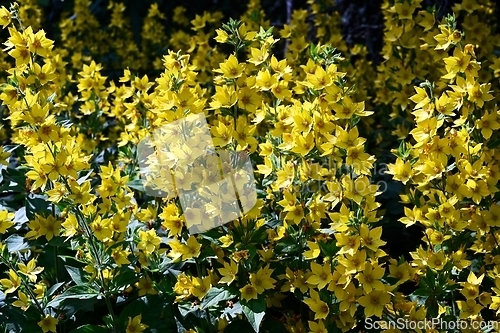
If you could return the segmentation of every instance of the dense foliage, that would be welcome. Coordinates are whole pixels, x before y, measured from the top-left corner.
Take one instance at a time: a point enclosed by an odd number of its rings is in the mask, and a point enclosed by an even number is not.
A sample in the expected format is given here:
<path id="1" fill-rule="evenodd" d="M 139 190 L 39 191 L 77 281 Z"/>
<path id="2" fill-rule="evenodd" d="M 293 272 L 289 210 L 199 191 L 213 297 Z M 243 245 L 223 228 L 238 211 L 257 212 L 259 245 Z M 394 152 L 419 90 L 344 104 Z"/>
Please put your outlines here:
<path id="1" fill-rule="evenodd" d="M 359 44 L 359 34 L 348 35 L 333 1 L 308 1 L 308 9 L 294 9 L 287 24 L 273 28 L 258 0 L 250 1 L 243 16 L 225 21 L 222 11 L 209 11 L 189 17 L 187 8 L 179 6 L 167 14 L 152 2 L 141 24 L 131 21 L 124 2 L 111 2 L 106 9 L 110 21 L 99 21 L 89 0 L 75 0 L 71 13 L 63 12 L 50 40 L 42 28 L 44 11 L 35 0 L 24 0 L 0 8 L 4 52 L 0 53 L 1 174 L 0 215 L 0 331 L 5 332 L 226 332 L 446 332 L 500 332 L 496 321 L 500 312 L 500 165 L 500 125 L 497 92 L 500 73 L 500 38 L 494 0 L 463 0 L 449 6 L 449 14 L 420 0 L 386 0 L 379 4 L 383 34 L 378 53 L 376 44 Z M 237 196 L 240 207 L 253 203 L 245 214 L 211 230 L 195 233 L 188 225 L 206 223 L 204 216 L 220 209 L 217 203 L 199 203 L 186 209 L 178 196 L 152 196 L 141 176 L 140 144 L 154 131 L 196 114 L 206 119 L 216 148 L 251 159 L 254 169 L 256 201 L 251 202 L 251 193 Z M 175 191 L 195 191 L 200 182 L 212 180 L 210 172 L 199 172 L 197 181 L 176 173 Z M 183 156 L 200 155 L 204 141 L 176 152 Z M 166 14 L 173 20 L 165 25 Z"/>

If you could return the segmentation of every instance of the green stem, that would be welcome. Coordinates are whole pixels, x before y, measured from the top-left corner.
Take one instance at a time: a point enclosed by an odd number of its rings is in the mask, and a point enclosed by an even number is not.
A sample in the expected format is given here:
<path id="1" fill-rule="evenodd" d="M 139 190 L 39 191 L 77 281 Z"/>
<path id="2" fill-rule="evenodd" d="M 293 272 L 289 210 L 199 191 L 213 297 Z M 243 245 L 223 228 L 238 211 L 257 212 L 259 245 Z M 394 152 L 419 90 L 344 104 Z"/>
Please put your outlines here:
<path id="1" fill-rule="evenodd" d="M 60 269 L 58 259 L 58 246 L 54 246 L 54 263 L 56 275 L 56 283 L 59 283 L 60 281 Z M 52 204 L 52 214 L 54 218 L 56 217 L 55 206 L 55 204 Z"/>

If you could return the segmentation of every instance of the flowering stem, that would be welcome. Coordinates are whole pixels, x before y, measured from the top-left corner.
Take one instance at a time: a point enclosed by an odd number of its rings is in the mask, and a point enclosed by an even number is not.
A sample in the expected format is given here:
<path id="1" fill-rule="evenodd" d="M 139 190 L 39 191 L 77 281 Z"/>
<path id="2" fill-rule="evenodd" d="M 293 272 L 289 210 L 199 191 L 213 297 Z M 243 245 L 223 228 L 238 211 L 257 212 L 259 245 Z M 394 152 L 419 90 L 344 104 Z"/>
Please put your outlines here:
<path id="1" fill-rule="evenodd" d="M 27 283 L 23 274 L 19 274 L 19 276 L 21 280 L 21 284 L 26 288 L 24 288 L 29 295 L 33 301 L 38 310 L 41 314 L 43 317 L 44 311 L 44 310 L 42 306 L 38 301 L 35 294 L 34 294 L 32 289 L 30 288 L 29 283 Z M 4 263 L 9 269 L 13 271 L 17 271 L 15 268 L 9 261 L 4 259 L 3 256 L 0 256 L 0 261 Z"/>
<path id="2" fill-rule="evenodd" d="M 114 312 L 113 308 L 109 299 L 109 296 L 106 287 L 104 276 L 101 269 L 102 267 L 102 262 L 96 245 L 94 242 L 94 238 L 92 232 L 83 215 L 79 209 L 73 209 L 74 213 L 76 214 L 79 225 L 84 229 L 84 233 L 90 245 L 90 252 L 93 256 L 93 258 L 96 262 L 99 275 L 99 280 L 102 291 L 109 313 L 111 317 L 114 330 L 118 333 L 118 326 Z M 71 188 L 66 178 L 61 177 L 62 180 L 67 189 L 67 190 L 71 192 Z M 47 143 L 47 146 L 52 155 L 55 161 L 56 156 L 54 152 Z M 57 271 L 57 264 L 56 269 Z"/>

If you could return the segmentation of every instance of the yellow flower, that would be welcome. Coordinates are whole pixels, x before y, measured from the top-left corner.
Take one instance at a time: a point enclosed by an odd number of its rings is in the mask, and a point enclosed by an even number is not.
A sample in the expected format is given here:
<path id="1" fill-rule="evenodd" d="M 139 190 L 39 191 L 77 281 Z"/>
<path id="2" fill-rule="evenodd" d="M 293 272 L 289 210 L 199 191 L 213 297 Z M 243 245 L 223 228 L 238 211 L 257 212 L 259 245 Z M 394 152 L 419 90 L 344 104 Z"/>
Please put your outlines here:
<path id="1" fill-rule="evenodd" d="M 479 295 L 479 286 L 467 282 L 463 283 L 464 282 L 460 283 L 462 286 L 461 294 L 468 300 L 475 300 Z"/>
<path id="2" fill-rule="evenodd" d="M 466 184 L 471 193 L 472 199 L 476 204 L 480 204 L 479 203 L 483 197 L 488 197 L 491 193 L 486 182 L 484 180 L 480 180 L 476 181 L 472 179 L 468 179 Z"/>
<path id="3" fill-rule="evenodd" d="M 25 65 L 29 63 L 31 59 L 29 50 L 26 46 L 22 45 L 17 45 L 14 49 L 9 51 L 8 54 L 14 58 L 15 58 L 16 62 L 16 67 L 21 68 Z"/>
<path id="4" fill-rule="evenodd" d="M 231 235 L 224 235 L 226 236 L 222 236 L 218 239 L 221 243 L 221 247 L 225 248 L 231 246 L 229 245 L 233 244 L 233 239 Z"/>
<path id="5" fill-rule="evenodd" d="M 359 296 L 361 296 L 362 292 L 361 289 L 355 287 L 354 283 L 349 283 L 346 287 L 342 288 L 337 288 L 335 291 L 335 295 L 339 301 L 341 301 L 339 308 L 341 312 L 346 312 L 353 316 L 354 316 Z"/>
<path id="6" fill-rule="evenodd" d="M 412 169 L 411 165 L 409 161 L 405 162 L 402 159 L 398 158 L 395 164 L 389 164 L 388 166 L 389 174 L 392 174 L 394 179 L 400 181 L 404 184 L 405 184 L 409 181 L 412 176 Z"/>
<path id="7" fill-rule="evenodd" d="M 364 146 L 358 146 L 356 147 L 349 147 L 347 150 L 346 161 L 346 165 L 351 166 L 354 172 L 358 174 L 363 174 L 367 175 L 370 174 L 370 170 L 374 161 L 375 161 L 374 157 L 373 157 L 368 154 L 364 152 Z"/>
<path id="8" fill-rule="evenodd" d="M 210 102 L 210 106 L 212 109 L 229 108 L 236 104 L 238 100 L 238 96 L 235 90 L 234 86 L 215 86 L 215 93 L 212 98 L 212 102 Z"/>
<path id="9" fill-rule="evenodd" d="M 413 18 L 412 16 L 415 9 L 415 5 L 413 5 L 407 2 L 402 2 L 404 3 L 395 3 L 394 6 L 394 10 L 398 15 L 398 19 L 403 20 L 410 20 Z"/>
<path id="10" fill-rule="evenodd" d="M 76 235 L 78 231 L 79 227 L 77 219 L 75 215 L 73 214 L 68 214 L 68 215 L 65 221 L 60 225 L 64 228 L 64 232 L 62 236 L 69 238 L 70 238 Z"/>
<path id="11" fill-rule="evenodd" d="M 274 287 L 274 283 L 276 283 L 276 280 L 271 277 L 273 270 L 270 270 L 266 268 L 262 268 L 257 271 L 257 273 L 250 273 L 250 281 L 252 286 L 256 289 L 258 294 L 262 293 L 266 290 L 275 288 Z"/>
<path id="12" fill-rule="evenodd" d="M 224 147 L 230 143 L 233 137 L 234 129 L 228 126 L 221 122 L 219 122 L 219 124 L 215 127 L 214 125 L 211 129 L 211 132 L 213 136 L 213 141 L 214 145 L 220 147 Z"/>
<path id="13" fill-rule="evenodd" d="M 374 290 L 369 293 L 359 298 L 359 304 L 365 308 L 364 313 L 367 318 L 373 316 L 380 318 L 382 318 L 382 313 L 386 304 L 390 302 L 391 297 L 387 291 Z"/>
<path id="14" fill-rule="evenodd" d="M 309 333 L 328 333 L 328 332 L 323 321 L 319 319 L 318 323 L 312 321 L 308 321 L 310 330 Z"/>
<path id="15" fill-rule="evenodd" d="M 484 103 L 493 99 L 494 99 L 494 96 L 490 94 L 490 88 L 491 84 L 480 84 L 476 82 L 475 84 L 468 89 L 468 97 L 470 101 L 471 101 L 478 105 L 476 106 L 483 107 Z"/>
<path id="16" fill-rule="evenodd" d="M 432 137 L 436 134 L 438 128 L 442 126 L 444 120 L 439 120 L 435 117 L 424 120 L 416 124 L 418 125 L 410 132 L 417 143 L 416 143 L 414 147 L 417 148 L 424 144 Z"/>
<path id="17" fill-rule="evenodd" d="M 260 48 L 255 48 L 251 47 L 250 50 L 251 54 L 251 58 L 248 59 L 248 63 L 249 62 L 257 66 L 266 61 L 269 55 L 267 48 L 264 47 L 259 49 Z"/>
<path id="18" fill-rule="evenodd" d="M 459 319 L 463 319 L 476 319 L 479 314 L 479 313 L 483 308 L 484 307 L 479 304 L 477 304 L 474 299 L 469 299 L 466 301 L 456 301 L 458 307 L 460 311 Z"/>
<path id="19" fill-rule="evenodd" d="M 442 270 L 445 264 L 446 264 L 448 260 L 445 256 L 444 252 L 442 251 L 441 251 L 437 253 L 432 253 L 429 257 L 427 262 L 429 267 L 438 270 Z"/>
<path id="20" fill-rule="evenodd" d="M 477 119 L 475 123 L 476 128 L 481 130 L 481 133 L 485 139 L 489 139 L 491 136 L 494 130 L 500 129 L 500 124 L 497 120 L 497 112 L 493 112 L 490 114 L 487 110 L 480 119 Z"/>
<path id="21" fill-rule="evenodd" d="M 373 265 L 370 263 L 366 263 L 363 271 L 357 274 L 357 278 L 361 285 L 363 289 L 366 293 L 370 293 L 373 290 L 377 290 L 381 291 L 385 290 L 385 286 L 380 280 L 384 274 L 384 269 L 377 265 Z"/>
<path id="22" fill-rule="evenodd" d="M 177 297 L 180 299 L 185 298 L 191 295 L 192 286 L 192 282 L 190 277 L 189 277 L 183 272 L 177 276 L 177 281 L 173 289 L 176 294 L 181 295 Z"/>
<path id="23" fill-rule="evenodd" d="M 61 223 L 58 219 L 51 215 L 47 216 L 46 218 L 40 215 L 35 214 L 35 220 L 28 223 L 28 226 L 31 230 L 26 234 L 26 238 L 38 238 L 42 236 L 45 236 L 47 240 L 51 240 L 54 236 L 59 236 Z"/>
<path id="24" fill-rule="evenodd" d="M 7 211 L 8 210 L 1 210 L 0 213 L 0 234 L 2 234 L 7 233 L 5 232 L 15 224 L 12 221 L 13 217 L 14 219 L 15 214 Z"/>
<path id="25" fill-rule="evenodd" d="M 409 98 L 416 104 L 414 108 L 414 110 L 423 108 L 425 106 L 431 102 L 431 101 L 425 89 L 419 87 L 415 87 L 417 94 L 416 94 Z"/>
<path id="26" fill-rule="evenodd" d="M 3 7 L 0 7 L 0 26 L 1 24 L 3 29 L 4 28 L 10 24 L 11 20 L 11 15 L 8 9 L 5 8 L 5 6 L 1 6 Z"/>
<path id="27" fill-rule="evenodd" d="M 7 151 L 5 151 L 4 147 L 0 147 L 0 164 L 3 165 L 8 166 L 9 164 L 9 158 L 11 155 L 11 153 Z"/>
<path id="28" fill-rule="evenodd" d="M 0 284 L 5 288 L 4 293 L 5 294 L 11 293 L 18 289 L 20 287 L 21 283 L 21 279 L 17 273 L 11 269 L 10 269 L 8 273 L 8 279 L 2 279 L 0 280 Z"/>
<path id="29" fill-rule="evenodd" d="M 100 241 L 104 241 L 107 239 L 111 238 L 113 233 L 111 229 L 110 228 L 110 219 L 102 219 L 101 216 L 96 216 L 96 218 L 91 224 L 90 222 L 90 226 L 96 238 L 100 240 Z"/>
<path id="30" fill-rule="evenodd" d="M 162 220 L 163 218 L 162 226 L 169 231 L 169 236 L 176 236 L 180 235 L 183 228 L 185 224 L 182 218 L 178 215 L 178 211 L 176 205 L 171 204 L 164 206 L 162 213 L 158 215 Z"/>
<path id="31" fill-rule="evenodd" d="M 237 59 L 235 55 L 230 55 L 226 61 L 220 64 L 220 69 L 213 70 L 215 71 L 213 72 L 222 73 L 226 78 L 230 79 L 234 79 L 237 78 L 241 76 L 245 69 L 245 64 L 240 64 Z"/>
<path id="32" fill-rule="evenodd" d="M 258 94 L 256 90 L 248 87 L 244 87 L 240 89 L 238 89 L 238 107 L 253 113 L 257 111 L 258 107 L 261 106 L 261 98 Z"/>
<path id="33" fill-rule="evenodd" d="M 36 267 L 36 263 L 35 259 L 31 259 L 28 263 L 27 265 L 26 265 L 22 263 L 18 263 L 19 271 L 22 274 L 28 277 L 31 282 L 35 283 L 37 279 L 37 275 L 41 273 L 44 269 L 43 267 Z"/>
<path id="34" fill-rule="evenodd" d="M 38 326 L 42 329 L 44 333 L 49 332 L 56 332 L 56 326 L 58 322 L 58 320 L 49 315 L 46 315 L 45 318 L 38 322 Z"/>
<path id="35" fill-rule="evenodd" d="M 128 319 L 128 323 L 126 329 L 126 333 L 139 333 L 144 331 L 148 326 L 141 323 L 142 317 L 142 315 L 138 315 L 133 318 L 129 317 Z"/>
<path id="36" fill-rule="evenodd" d="M 398 265 L 396 260 L 395 259 L 391 259 L 391 263 L 389 267 L 389 273 L 390 271 L 389 277 L 393 277 L 399 280 L 397 282 L 398 285 L 403 283 L 410 279 L 412 276 L 412 271 L 413 271 L 410 265 L 406 262 L 402 263 L 403 264 Z"/>
<path id="37" fill-rule="evenodd" d="M 438 245 L 442 244 L 442 242 L 447 240 L 451 238 L 451 235 L 442 235 L 444 234 L 440 231 L 434 229 L 428 228 L 426 231 L 427 236 L 430 241 L 432 245 Z"/>
<path id="38" fill-rule="evenodd" d="M 315 90 L 321 90 L 332 84 L 332 80 L 331 75 L 324 70 L 321 66 L 316 66 L 316 68 L 313 74 L 307 73 L 307 79 L 306 77 L 307 82 L 305 84 L 311 88 Z"/>
<path id="39" fill-rule="evenodd" d="M 357 251 L 354 255 L 346 254 L 338 258 L 340 264 L 346 269 L 345 273 L 348 274 L 352 274 L 363 270 L 366 263 L 366 259 L 367 255 L 365 250 L 360 250 L 362 251 Z"/>
<path id="40" fill-rule="evenodd" d="M 154 251 L 158 249 L 161 242 L 161 238 L 156 234 L 155 230 L 141 231 L 143 230 L 139 231 L 139 238 L 140 240 L 137 246 L 138 249 L 143 251 L 144 253 L 149 254 L 153 253 Z"/>
<path id="41" fill-rule="evenodd" d="M 183 260 L 187 260 L 193 258 L 197 258 L 200 254 L 201 248 L 201 244 L 197 242 L 196 238 L 192 234 L 188 239 L 185 246 L 183 246 L 182 251 L 182 258 Z"/>
<path id="42" fill-rule="evenodd" d="M 29 51 L 35 54 L 37 54 L 43 57 L 47 57 L 52 49 L 53 45 L 53 41 L 46 38 L 44 30 L 40 30 L 34 34 L 31 25 L 23 32 L 27 37 L 28 41 Z"/>
<path id="43" fill-rule="evenodd" d="M 256 87 L 260 89 L 262 91 L 267 91 L 271 89 L 274 85 L 278 83 L 276 76 L 277 75 L 273 75 L 266 69 L 267 70 L 262 70 L 258 72 L 256 79 L 256 84 L 255 82 Z"/>
<path id="44" fill-rule="evenodd" d="M 462 38 L 462 34 L 460 31 L 456 30 L 452 31 L 450 28 L 445 25 L 440 25 L 439 27 L 441 33 L 433 37 L 438 42 L 438 44 L 435 48 L 435 50 L 446 50 L 450 45 L 458 43 L 461 39 Z"/>
<path id="45" fill-rule="evenodd" d="M 14 306 L 20 308 L 24 311 L 25 311 L 29 308 L 30 304 L 30 300 L 28 296 L 19 290 L 18 293 L 18 299 L 11 304 Z"/>
<path id="46" fill-rule="evenodd" d="M 212 277 L 208 276 L 202 279 L 198 277 L 192 279 L 191 292 L 191 294 L 201 300 L 205 296 L 212 286 L 211 282 L 211 278 Z"/>
<path id="47" fill-rule="evenodd" d="M 220 268 L 218 269 L 222 277 L 219 282 L 222 283 L 230 285 L 236 278 L 236 274 L 238 273 L 238 263 L 230 259 L 230 263 L 224 262 L 224 268 Z"/>
<path id="48" fill-rule="evenodd" d="M 224 30 L 220 29 L 216 29 L 217 36 L 214 39 L 219 43 L 225 43 L 227 41 L 229 36 L 228 35 Z"/>
<path id="49" fill-rule="evenodd" d="M 321 251 L 319 246 L 317 243 L 309 241 L 307 241 L 308 247 L 309 245 L 310 250 L 304 252 L 303 255 L 306 260 L 311 260 L 316 258 L 320 255 Z"/>
<path id="50" fill-rule="evenodd" d="M 288 82 L 286 82 L 280 81 L 271 88 L 271 91 L 276 98 L 283 101 L 286 100 L 291 100 L 292 96 L 292 92 L 289 90 L 288 86 Z"/>
<path id="51" fill-rule="evenodd" d="M 354 255 L 357 251 L 359 249 L 360 243 L 361 245 L 359 236 L 354 234 L 350 235 L 342 233 L 335 233 L 335 237 L 337 241 L 336 245 L 342 248 L 340 250 L 337 254 L 342 254 L 346 253 L 350 255 Z"/>
<path id="52" fill-rule="evenodd" d="M 257 299 L 258 297 L 258 293 L 256 287 L 251 284 L 248 284 L 240 289 L 241 297 L 246 300 L 249 301 L 252 299 Z"/>
<path id="53" fill-rule="evenodd" d="M 445 79 L 451 79 L 455 77 L 457 73 L 461 72 L 465 72 L 471 60 L 471 56 L 467 55 L 458 48 L 455 48 L 454 52 L 452 57 L 448 57 L 443 59 L 446 65 L 445 67 L 448 74 L 443 77 Z"/>
<path id="54" fill-rule="evenodd" d="M 431 30 L 434 26 L 436 20 L 433 13 L 430 13 L 426 11 L 422 10 L 418 12 L 418 14 L 417 21 L 420 26 L 424 27 L 424 32 L 427 31 Z"/>
<path id="55" fill-rule="evenodd" d="M 387 242 L 381 240 L 382 231 L 382 227 L 377 227 L 370 230 L 369 230 L 367 225 L 366 224 L 362 224 L 360 228 L 360 232 L 361 244 L 373 251 L 377 251 L 379 247 L 385 245 L 386 243 Z"/>
<path id="56" fill-rule="evenodd" d="M 314 319 L 317 320 L 322 319 L 326 319 L 329 313 L 329 308 L 327 303 L 321 300 L 318 292 L 313 289 L 310 290 L 310 295 L 311 297 L 304 300 L 304 301 L 315 314 L 315 315 Z"/>
<path id="57" fill-rule="evenodd" d="M 128 256 L 129 256 L 131 252 L 129 251 L 123 250 L 122 247 L 116 247 L 111 254 L 111 256 L 119 268 L 120 267 L 123 265 L 129 264 L 131 262 L 128 260 Z"/>
<path id="58" fill-rule="evenodd" d="M 331 266 L 328 262 L 323 265 L 318 264 L 314 262 L 311 262 L 311 269 L 313 274 L 307 281 L 307 283 L 317 286 L 319 290 L 323 289 L 326 285 L 330 283 L 332 279 Z"/>
<path id="59" fill-rule="evenodd" d="M 142 296 L 143 296 L 147 294 L 153 294 L 151 295 L 157 294 L 157 292 L 154 288 L 154 286 L 153 282 L 149 276 L 145 276 L 140 278 L 136 285 L 139 290 L 138 294 L 140 298 Z"/>
<path id="60" fill-rule="evenodd" d="M 353 102 L 351 98 L 347 96 L 342 99 L 340 103 L 336 103 L 332 105 L 332 107 L 335 112 L 335 116 L 340 119 L 349 119 L 356 113 L 362 112 L 364 109 L 364 102 L 357 103 Z"/>

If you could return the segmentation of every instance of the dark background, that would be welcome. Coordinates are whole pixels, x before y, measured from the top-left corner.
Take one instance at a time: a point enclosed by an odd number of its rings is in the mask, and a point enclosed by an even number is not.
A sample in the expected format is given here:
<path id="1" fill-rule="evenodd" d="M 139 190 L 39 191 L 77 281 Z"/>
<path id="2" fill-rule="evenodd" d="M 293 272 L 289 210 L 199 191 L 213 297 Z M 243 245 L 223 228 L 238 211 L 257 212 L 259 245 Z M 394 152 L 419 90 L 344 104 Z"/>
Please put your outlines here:
<path id="1" fill-rule="evenodd" d="M 363 44 L 367 46 L 369 57 L 376 64 L 381 61 L 379 54 L 382 47 L 383 27 L 383 19 L 380 8 L 383 0 L 316 0 L 322 7 L 331 12 L 336 11 L 341 15 L 341 21 L 342 33 L 348 45 Z M 135 38 L 140 41 L 140 27 L 151 3 L 158 2 L 160 11 L 167 14 L 164 24 L 168 28 L 172 26 L 171 19 L 168 15 L 176 6 L 183 6 L 187 9 L 186 14 L 192 20 L 196 14 L 201 14 L 205 11 L 211 11 L 220 10 L 224 15 L 226 20 L 231 17 L 236 18 L 242 15 L 247 8 L 248 1 L 222 0 L 126 0 L 122 1 L 126 6 L 126 13 L 130 18 Z M 273 26 L 279 27 L 286 23 L 292 9 L 308 9 L 308 4 L 306 0 L 261 0 L 261 4 L 268 18 Z M 63 12 L 70 13 L 75 1 L 69 0 L 38 0 L 39 4 L 44 8 L 45 19 L 41 26 L 47 33 L 48 37 L 54 39 L 57 34 L 57 23 L 60 19 Z M 452 0 L 425 0 L 421 3 L 424 8 L 434 6 L 438 11 L 438 19 L 451 12 L 452 5 L 462 1 Z M 109 20 L 109 13 L 107 9 L 110 0 L 96 0 L 91 2 L 91 11 L 103 24 Z M 10 1 L 0 1 L 7 8 Z M 500 17 L 500 10 L 497 2 L 497 17 Z"/>

